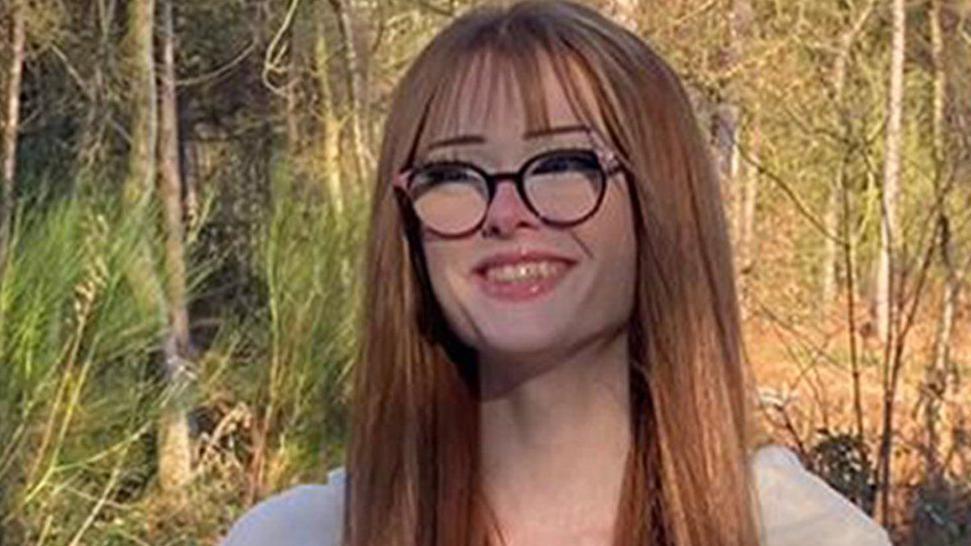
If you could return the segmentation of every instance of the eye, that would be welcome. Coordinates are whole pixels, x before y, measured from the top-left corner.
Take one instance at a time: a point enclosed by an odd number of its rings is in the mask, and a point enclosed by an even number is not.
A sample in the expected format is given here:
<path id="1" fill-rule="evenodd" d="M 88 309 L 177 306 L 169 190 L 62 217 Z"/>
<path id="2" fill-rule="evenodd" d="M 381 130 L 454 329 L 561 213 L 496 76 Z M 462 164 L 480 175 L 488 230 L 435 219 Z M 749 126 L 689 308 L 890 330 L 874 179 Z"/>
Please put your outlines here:
<path id="1" fill-rule="evenodd" d="M 561 151 L 553 153 L 541 159 L 533 167 L 530 172 L 533 174 L 552 174 L 574 172 L 582 172 L 595 171 L 600 169 L 599 162 L 595 153 L 587 150 L 572 150 L 570 151 Z"/>
<path id="2" fill-rule="evenodd" d="M 467 165 L 459 163 L 433 163 L 425 166 L 416 171 L 411 179 L 409 188 L 412 198 L 416 200 L 433 193 L 440 194 L 444 191 L 450 192 L 466 190 L 472 188 L 478 193 L 485 193 L 484 180 L 476 171 Z"/>
<path id="3" fill-rule="evenodd" d="M 468 167 L 456 164 L 431 164 L 417 171 L 412 180 L 412 185 L 435 185 L 447 183 L 459 183 L 477 180 L 479 178 L 474 171 Z"/>

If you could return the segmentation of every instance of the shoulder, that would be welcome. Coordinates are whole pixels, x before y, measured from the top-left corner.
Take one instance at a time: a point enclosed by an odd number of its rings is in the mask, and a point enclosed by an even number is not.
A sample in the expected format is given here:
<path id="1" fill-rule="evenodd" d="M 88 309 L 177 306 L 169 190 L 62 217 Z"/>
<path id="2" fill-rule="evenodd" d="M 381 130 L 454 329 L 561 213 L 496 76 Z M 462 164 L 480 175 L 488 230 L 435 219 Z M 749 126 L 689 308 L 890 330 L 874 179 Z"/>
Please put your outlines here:
<path id="1" fill-rule="evenodd" d="M 760 509 L 764 546 L 802 546 L 806 544 L 825 544 L 829 546 L 889 546 L 890 542 L 885 531 L 857 507 L 803 467 L 794 453 L 780 446 L 768 446 L 757 451 L 752 460 L 757 503 Z M 330 472 L 327 485 L 301 485 L 266 499 L 249 510 L 234 524 L 220 546 L 253 546 L 271 544 L 275 546 L 338 546 L 341 540 L 344 506 L 345 470 L 341 468 Z"/>
<path id="2" fill-rule="evenodd" d="M 340 545 L 343 521 L 345 476 L 344 468 L 329 472 L 327 485 L 300 485 L 270 497 L 251 508 L 233 525 L 220 546 L 333 546 Z"/>
<path id="3" fill-rule="evenodd" d="M 767 446 L 758 450 L 752 459 L 753 473 L 764 534 L 764 546 L 799 546 L 807 544 L 825 544 L 831 546 L 890 546 L 887 532 L 855 505 L 843 497 L 820 478 L 806 470 L 792 451 L 780 446 Z"/>

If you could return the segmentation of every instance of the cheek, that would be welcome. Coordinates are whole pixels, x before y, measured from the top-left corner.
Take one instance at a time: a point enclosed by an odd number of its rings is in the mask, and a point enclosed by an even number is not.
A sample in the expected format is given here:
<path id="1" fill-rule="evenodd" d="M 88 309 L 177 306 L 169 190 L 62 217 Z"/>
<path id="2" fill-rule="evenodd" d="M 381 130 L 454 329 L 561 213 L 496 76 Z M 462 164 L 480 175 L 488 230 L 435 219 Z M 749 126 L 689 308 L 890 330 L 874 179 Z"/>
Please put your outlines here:
<path id="1" fill-rule="evenodd" d="M 636 253 L 636 243 L 631 206 L 631 199 L 626 189 L 616 186 L 608 193 L 596 221 L 590 224 L 591 236 L 597 239 L 596 243 L 601 247 L 603 255 L 608 255 L 615 259 L 632 262 Z"/>
<path id="2" fill-rule="evenodd" d="M 449 254 L 438 247 L 433 243 L 431 244 L 425 243 L 425 259 L 430 282 L 433 290 L 436 296 L 440 297 L 439 291 L 441 290 L 444 284 L 444 279 L 448 266 L 448 258 Z"/>
<path id="3" fill-rule="evenodd" d="M 603 274 L 597 283 L 602 283 L 602 296 L 609 298 L 611 306 L 616 308 L 620 311 L 632 309 L 636 277 L 637 246 L 629 197 L 626 191 L 617 191 L 609 194 L 598 222 L 590 226 L 591 249 L 597 254 Z"/>
<path id="4" fill-rule="evenodd" d="M 436 285 L 440 284 L 445 272 L 451 268 L 451 262 L 454 261 L 456 255 L 455 242 L 442 239 L 429 232 L 423 232 L 421 235 L 423 254 L 427 269 L 433 288 L 437 290 Z"/>
<path id="5" fill-rule="evenodd" d="M 462 252 L 461 248 L 454 248 L 454 243 L 439 241 L 425 241 L 425 256 L 432 292 L 445 313 L 450 322 L 454 320 L 454 316 L 457 300 L 460 296 L 457 292 L 457 276 L 461 274 Z"/>
<path id="6" fill-rule="evenodd" d="M 444 274 L 444 265 L 440 259 L 433 253 L 427 253 L 426 258 L 428 269 L 429 281 L 432 287 L 432 291 L 436 298 L 440 300 L 442 296 L 441 291 L 444 284 L 443 280 Z"/>

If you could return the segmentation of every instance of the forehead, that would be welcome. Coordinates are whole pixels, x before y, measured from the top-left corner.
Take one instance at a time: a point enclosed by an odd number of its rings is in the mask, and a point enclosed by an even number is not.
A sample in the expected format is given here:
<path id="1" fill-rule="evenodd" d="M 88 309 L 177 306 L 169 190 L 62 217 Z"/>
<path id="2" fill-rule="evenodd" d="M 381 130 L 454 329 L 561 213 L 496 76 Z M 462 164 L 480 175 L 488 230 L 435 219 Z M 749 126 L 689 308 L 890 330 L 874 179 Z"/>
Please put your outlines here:
<path id="1" fill-rule="evenodd" d="M 576 63 L 564 58 L 554 58 L 547 52 L 498 54 L 489 50 L 473 54 L 462 71 L 446 77 L 441 94 L 430 104 L 426 123 L 418 142 L 419 154 L 431 143 L 461 135 L 480 135 L 534 132 L 565 125 L 583 125 L 602 130 L 601 116 L 591 83 Z"/>

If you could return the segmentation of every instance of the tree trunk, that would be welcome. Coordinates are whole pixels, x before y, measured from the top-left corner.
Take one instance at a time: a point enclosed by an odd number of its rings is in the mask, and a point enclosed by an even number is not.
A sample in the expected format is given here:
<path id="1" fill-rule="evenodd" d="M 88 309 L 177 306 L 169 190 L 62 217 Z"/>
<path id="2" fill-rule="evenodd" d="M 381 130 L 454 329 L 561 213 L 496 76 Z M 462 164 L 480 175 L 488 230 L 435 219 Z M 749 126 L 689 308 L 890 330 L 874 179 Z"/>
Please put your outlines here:
<path id="1" fill-rule="evenodd" d="M 926 441 L 925 461 L 928 478 L 933 484 L 941 479 L 944 471 L 939 460 L 939 436 L 938 425 L 941 419 L 941 408 L 950 386 L 952 371 L 950 352 L 951 340 L 960 292 L 967 266 L 956 263 L 951 230 L 951 211 L 949 202 L 953 187 L 953 157 L 951 144 L 947 138 L 947 123 L 945 112 L 948 99 L 949 81 L 945 58 L 944 36 L 941 22 L 942 0 L 931 0 L 928 6 L 928 19 L 933 67 L 932 90 L 932 150 L 935 166 L 935 198 L 937 205 L 939 235 L 938 247 L 945 274 L 945 280 L 934 343 L 933 357 L 926 367 L 923 392 L 924 414 Z"/>
<path id="2" fill-rule="evenodd" d="M 747 274 L 753 266 L 753 257 L 752 246 L 754 242 L 755 218 L 758 194 L 758 176 L 751 167 L 751 161 L 743 158 L 740 148 L 741 134 L 738 117 L 734 120 L 736 133 L 733 140 L 734 148 L 731 153 L 730 165 L 732 180 L 736 190 L 736 222 L 737 268 L 740 274 L 740 284 L 743 303 L 747 300 Z M 754 16 L 750 0 L 734 0 L 732 4 L 731 25 L 731 40 L 729 58 L 732 68 L 742 62 L 747 42 L 751 36 Z M 750 117 L 747 154 L 750 159 L 756 158 L 760 139 L 757 111 L 753 111 Z M 736 92 L 733 100 L 737 102 L 742 101 Z M 743 305 L 743 311 L 747 309 L 747 305 Z"/>
<path id="3" fill-rule="evenodd" d="M 85 94 L 88 102 L 85 106 L 85 113 L 80 123 L 77 149 L 74 161 L 74 170 L 77 174 L 78 186 L 83 190 L 89 189 L 89 185 L 102 173 L 97 172 L 107 163 L 107 157 L 111 152 L 105 142 L 105 134 L 108 127 L 110 94 L 108 79 L 105 75 L 105 69 L 110 63 L 100 61 L 91 63 L 91 76 L 81 83 L 87 90 Z M 113 26 L 116 21 L 117 1 L 97 2 L 97 26 L 98 31 L 96 59 L 108 59 L 113 45 Z"/>
<path id="4" fill-rule="evenodd" d="M 153 192 L 157 173 L 156 155 L 158 134 L 157 91 L 154 64 L 153 36 L 155 0 L 133 0 L 129 6 L 129 32 L 130 62 L 129 69 L 131 74 L 130 87 L 132 114 L 131 145 L 129 159 L 129 170 L 124 189 L 127 205 L 140 208 L 147 204 Z"/>
<path id="5" fill-rule="evenodd" d="M 716 105 L 713 117 L 713 135 L 716 165 L 723 185 L 732 190 L 728 193 L 733 196 L 733 202 L 738 203 L 739 197 L 738 192 L 733 186 L 738 171 L 737 142 L 739 130 L 739 108 L 728 99 Z M 738 236 L 737 232 L 732 236 L 737 243 Z M 737 215 L 732 223 L 737 226 Z M 734 208 L 738 211 L 738 204 Z"/>
<path id="6" fill-rule="evenodd" d="M 893 351 L 895 308 L 893 265 L 896 246 L 895 238 L 898 234 L 896 214 L 900 180 L 900 158 L 902 139 L 902 127 L 906 16 L 904 0 L 893 0 L 893 26 L 886 140 L 882 202 L 881 242 L 876 295 L 876 327 L 885 351 Z M 891 483 L 894 396 L 896 386 L 890 370 L 886 368 L 884 375 L 884 409 L 882 437 L 878 471 L 880 490 L 877 517 L 884 526 L 889 526 L 889 490 Z M 884 359 L 888 368 L 897 364 L 890 359 Z"/>
<path id="7" fill-rule="evenodd" d="M 295 171 L 305 171 L 303 158 L 304 142 L 304 137 L 300 122 L 303 105 L 301 101 L 301 86 L 303 79 L 303 58 L 301 46 L 303 42 L 299 24 L 301 17 L 297 14 L 297 21 L 291 24 L 289 35 L 289 49 L 287 73 L 287 83 L 285 88 L 287 149 L 288 155 L 293 158 L 292 167 Z"/>
<path id="8" fill-rule="evenodd" d="M 341 181 L 340 156 L 340 124 L 337 113 L 337 107 L 330 79 L 329 61 L 331 54 L 330 44 L 324 17 L 317 16 L 317 32 L 315 50 L 315 59 L 318 91 L 320 98 L 320 146 L 321 170 L 328 200 L 341 218 L 345 207 L 345 196 Z"/>
<path id="9" fill-rule="evenodd" d="M 758 174 L 745 163 L 739 170 L 741 189 L 741 200 L 739 226 L 738 254 L 739 270 L 741 274 L 747 277 L 755 265 L 753 248 L 755 244 L 756 214 L 758 201 L 759 179 Z M 749 139 L 750 147 L 750 153 L 754 156 L 758 150 L 761 137 L 758 127 L 754 123 L 757 118 L 753 118 L 753 126 L 751 130 Z"/>
<path id="10" fill-rule="evenodd" d="M 724 83 L 723 94 L 712 115 L 712 128 L 713 152 L 722 187 L 731 204 L 730 219 L 732 244 L 735 251 L 735 267 L 743 317 L 747 309 L 746 273 L 751 265 L 750 245 L 754 230 L 757 193 L 757 180 L 749 165 L 742 157 L 741 151 L 742 133 L 741 123 L 742 111 L 738 85 L 729 79 Z M 746 41 L 751 32 L 752 10 L 749 0 L 733 0 L 727 42 L 720 54 L 719 70 L 726 74 L 732 73 L 742 60 Z M 752 145 L 759 139 L 753 134 Z"/>
<path id="11" fill-rule="evenodd" d="M 160 91 L 159 166 L 159 194 L 164 216 L 166 287 L 166 306 L 168 310 L 168 331 L 165 344 L 165 377 L 172 396 L 163 411 L 159 431 L 160 456 L 159 461 L 160 484 L 165 491 L 180 491 L 191 479 L 191 450 L 189 434 L 187 404 L 184 394 L 191 382 L 190 359 L 192 355 L 186 297 L 186 264 L 185 259 L 181 177 L 179 154 L 178 115 L 175 64 L 175 42 L 172 0 L 162 0 L 163 53 Z"/>
<path id="12" fill-rule="evenodd" d="M 141 312 L 146 315 L 157 314 L 160 323 L 165 323 L 164 290 L 154 268 L 153 252 L 150 243 L 153 225 L 146 217 L 158 173 L 156 160 L 158 131 L 157 96 L 153 52 L 154 0 L 134 0 L 129 4 L 127 46 L 131 117 L 130 144 L 128 163 L 128 172 L 122 189 L 125 212 L 139 223 L 135 228 L 141 230 L 142 239 L 134 250 L 135 256 L 126 270 L 125 274 Z"/>
<path id="13" fill-rule="evenodd" d="M 369 157 L 368 145 L 364 140 L 362 113 L 363 81 L 362 65 L 357 52 L 352 4 L 346 0 L 329 0 L 336 16 L 342 42 L 341 49 L 348 96 L 348 122 L 350 123 L 352 154 L 358 179 L 363 181 L 368 174 Z"/>
<path id="14" fill-rule="evenodd" d="M 904 0 L 893 0 L 893 28 L 887 121 L 882 199 L 881 243 L 878 266 L 875 303 L 876 325 L 879 337 L 886 347 L 890 346 L 893 322 L 894 287 L 893 262 L 896 246 L 895 238 L 898 234 L 897 205 L 899 195 L 904 87 L 905 33 L 905 15 Z"/>
<path id="15" fill-rule="evenodd" d="M 142 238 L 135 250 L 136 256 L 125 273 L 144 313 L 157 314 L 159 322 L 171 330 L 173 318 L 186 323 L 183 311 L 167 309 L 171 285 L 164 285 L 154 267 L 152 237 L 155 227 L 150 205 L 159 172 L 157 158 L 159 151 L 159 115 L 153 43 L 155 0 L 133 0 L 129 5 L 129 69 L 131 76 L 132 127 L 128 177 L 125 182 L 124 195 L 128 214 L 143 222 L 139 226 Z M 159 484 L 166 492 L 179 493 L 179 487 L 189 480 L 190 464 L 187 421 L 179 406 L 184 386 L 179 383 L 185 376 L 184 362 L 179 358 L 180 348 L 176 337 L 167 336 L 163 345 L 166 396 L 157 430 Z M 165 265 L 170 268 L 169 257 L 166 252 Z M 164 213 L 168 221 L 169 210 Z M 167 244 L 170 234 L 166 233 Z"/>
<path id="16" fill-rule="evenodd" d="M 0 280 L 2 280 L 9 249 L 12 225 L 12 216 L 15 210 L 15 194 L 16 156 L 19 127 L 20 103 L 22 72 L 25 53 L 26 29 L 24 10 L 19 0 L 13 0 L 10 4 L 10 24 L 11 28 L 10 53 L 10 62 L 7 75 L 6 112 L 2 138 L 2 183 L 0 183 Z"/>
<path id="17" fill-rule="evenodd" d="M 197 147 L 192 144 L 187 138 L 179 138 L 179 159 L 181 167 L 182 183 L 184 190 L 183 209 L 184 225 L 186 230 L 190 232 L 194 231 L 202 221 L 199 198 L 199 180 L 198 161 L 195 155 Z M 181 114 L 182 110 L 180 105 L 179 115 L 177 119 L 181 120 L 186 118 Z M 180 124 L 181 134 L 186 134 L 187 129 Z M 190 128 L 187 133 L 191 134 L 193 132 Z"/>

